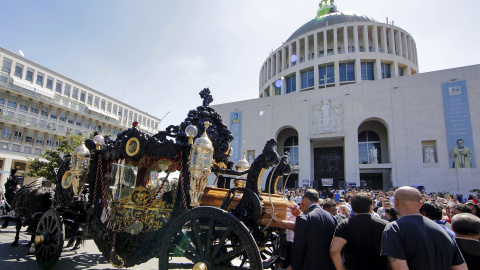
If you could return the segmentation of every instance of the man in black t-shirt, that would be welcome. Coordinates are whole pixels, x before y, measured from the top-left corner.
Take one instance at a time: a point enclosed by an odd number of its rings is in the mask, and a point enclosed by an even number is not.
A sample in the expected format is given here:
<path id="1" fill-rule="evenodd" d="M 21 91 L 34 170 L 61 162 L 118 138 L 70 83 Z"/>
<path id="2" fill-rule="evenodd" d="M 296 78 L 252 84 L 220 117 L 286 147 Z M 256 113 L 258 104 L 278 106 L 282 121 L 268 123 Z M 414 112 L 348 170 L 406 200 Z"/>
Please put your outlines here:
<path id="1" fill-rule="evenodd" d="M 353 196 L 351 200 L 351 205 L 355 215 L 353 218 L 343 220 L 336 228 L 330 248 L 330 255 L 335 265 L 336 269 L 344 269 L 342 261 L 341 251 L 345 246 L 345 267 L 350 270 L 367 269 L 387 269 L 387 262 L 386 257 L 380 256 L 382 234 L 384 229 L 388 222 L 377 217 L 373 217 L 370 213 L 373 208 L 372 200 L 368 194 L 364 193 L 360 193 Z"/>
<path id="2" fill-rule="evenodd" d="M 409 187 L 402 187 L 397 189 L 394 195 L 394 205 L 401 217 L 400 219 L 388 224 L 384 230 L 382 240 L 381 255 L 387 256 L 392 269 L 433 269 L 437 270 L 458 269 L 467 269 L 464 259 L 460 251 L 453 238 L 440 226 L 431 220 L 421 215 L 419 209 L 421 206 L 421 194 L 417 189 Z"/>

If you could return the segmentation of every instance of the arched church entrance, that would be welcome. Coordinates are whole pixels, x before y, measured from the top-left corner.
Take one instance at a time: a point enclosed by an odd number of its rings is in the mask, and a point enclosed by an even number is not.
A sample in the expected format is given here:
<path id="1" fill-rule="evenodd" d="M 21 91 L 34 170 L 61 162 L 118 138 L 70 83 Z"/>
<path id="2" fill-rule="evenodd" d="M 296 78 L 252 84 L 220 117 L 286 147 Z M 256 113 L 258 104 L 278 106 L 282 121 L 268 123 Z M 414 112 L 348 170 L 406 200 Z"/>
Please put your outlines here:
<path id="1" fill-rule="evenodd" d="M 363 122 L 358 129 L 358 156 L 360 179 L 360 187 L 363 188 L 373 190 L 385 190 L 391 187 L 391 170 L 392 166 L 390 162 L 390 155 L 388 145 L 388 130 L 384 123 L 380 120 L 373 119 Z"/>

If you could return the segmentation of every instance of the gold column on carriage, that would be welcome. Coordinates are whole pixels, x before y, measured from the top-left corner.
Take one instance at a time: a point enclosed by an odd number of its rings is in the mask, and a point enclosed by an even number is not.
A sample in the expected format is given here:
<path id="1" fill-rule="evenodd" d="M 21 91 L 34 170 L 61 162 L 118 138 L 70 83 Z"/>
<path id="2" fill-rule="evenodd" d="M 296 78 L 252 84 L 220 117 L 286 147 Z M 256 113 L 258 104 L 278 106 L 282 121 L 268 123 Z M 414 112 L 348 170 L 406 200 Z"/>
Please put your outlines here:
<path id="1" fill-rule="evenodd" d="M 201 137 L 197 138 L 192 146 L 189 163 L 190 183 L 190 204 L 192 207 L 196 207 L 200 206 L 200 201 L 204 191 L 211 169 L 213 158 L 214 147 L 206 132 L 208 128 L 211 125 L 208 121 L 204 123 L 204 132 Z M 191 140 L 194 136 L 194 129 L 188 126 L 186 132 Z"/>

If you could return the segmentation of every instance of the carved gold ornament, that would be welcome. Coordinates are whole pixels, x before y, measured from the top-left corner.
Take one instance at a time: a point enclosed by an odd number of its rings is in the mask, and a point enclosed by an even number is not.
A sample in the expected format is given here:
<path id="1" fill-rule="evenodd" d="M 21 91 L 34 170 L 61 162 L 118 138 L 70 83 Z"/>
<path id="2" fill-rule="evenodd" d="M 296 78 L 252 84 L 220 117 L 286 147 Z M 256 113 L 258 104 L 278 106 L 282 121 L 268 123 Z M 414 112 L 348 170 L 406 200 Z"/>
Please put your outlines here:
<path id="1" fill-rule="evenodd" d="M 73 176 L 71 171 L 70 170 L 66 172 L 65 173 L 62 178 L 61 183 L 61 184 L 64 189 L 68 189 L 72 184 L 73 179 L 72 178 Z"/>
<path id="2" fill-rule="evenodd" d="M 132 137 L 127 141 L 125 149 L 128 156 L 135 156 L 140 150 L 140 143 L 138 139 L 134 137 Z"/>

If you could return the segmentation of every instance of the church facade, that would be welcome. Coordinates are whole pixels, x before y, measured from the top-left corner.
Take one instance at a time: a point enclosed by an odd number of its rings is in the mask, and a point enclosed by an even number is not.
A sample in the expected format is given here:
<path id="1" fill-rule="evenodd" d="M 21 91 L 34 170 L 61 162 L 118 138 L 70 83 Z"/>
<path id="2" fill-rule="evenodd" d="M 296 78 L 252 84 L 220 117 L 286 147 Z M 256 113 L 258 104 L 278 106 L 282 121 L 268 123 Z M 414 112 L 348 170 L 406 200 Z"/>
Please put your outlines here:
<path id="1" fill-rule="evenodd" d="M 404 185 L 422 187 L 427 191 L 444 191 L 467 194 L 469 190 L 480 187 L 480 177 L 475 158 L 480 141 L 480 112 L 476 104 L 480 104 L 480 65 L 464 67 L 419 74 L 415 41 L 404 29 L 363 16 L 333 11 L 328 14 L 318 17 L 302 26 L 280 47 L 269 55 L 260 68 L 259 83 L 259 98 L 212 106 L 234 130 L 233 152 L 231 161 L 236 162 L 241 158 L 243 151 L 249 161 L 260 154 L 266 141 L 272 138 L 276 140 L 278 153 L 288 152 L 294 171 L 285 185 L 289 187 L 300 186 L 310 186 L 318 189 L 360 187 L 383 190 Z"/>

